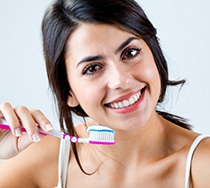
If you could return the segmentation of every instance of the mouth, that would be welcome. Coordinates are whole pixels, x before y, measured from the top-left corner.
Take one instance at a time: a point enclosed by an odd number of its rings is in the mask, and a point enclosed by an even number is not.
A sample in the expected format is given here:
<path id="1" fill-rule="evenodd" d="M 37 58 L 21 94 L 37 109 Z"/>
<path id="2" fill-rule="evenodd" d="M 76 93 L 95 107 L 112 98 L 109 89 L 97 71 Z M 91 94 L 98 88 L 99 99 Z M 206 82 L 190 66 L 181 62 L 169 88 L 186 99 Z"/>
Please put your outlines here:
<path id="1" fill-rule="evenodd" d="M 144 92 L 145 88 L 143 88 L 143 89 L 129 97 L 128 99 L 123 99 L 123 100 L 111 103 L 104 104 L 106 105 L 104 106 L 114 109 L 121 109 L 126 108 L 133 105 L 139 101 L 143 92 Z"/>

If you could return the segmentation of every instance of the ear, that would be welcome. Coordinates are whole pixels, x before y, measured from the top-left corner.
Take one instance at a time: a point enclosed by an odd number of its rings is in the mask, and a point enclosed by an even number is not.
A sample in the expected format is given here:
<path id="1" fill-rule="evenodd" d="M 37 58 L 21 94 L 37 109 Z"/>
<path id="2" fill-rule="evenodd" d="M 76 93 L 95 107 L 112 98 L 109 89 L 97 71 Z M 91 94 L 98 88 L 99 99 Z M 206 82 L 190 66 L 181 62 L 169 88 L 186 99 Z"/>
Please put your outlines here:
<path id="1" fill-rule="evenodd" d="M 73 107 L 75 107 L 79 105 L 79 103 L 76 98 L 72 92 L 70 92 L 68 97 L 67 102 L 68 106 Z"/>

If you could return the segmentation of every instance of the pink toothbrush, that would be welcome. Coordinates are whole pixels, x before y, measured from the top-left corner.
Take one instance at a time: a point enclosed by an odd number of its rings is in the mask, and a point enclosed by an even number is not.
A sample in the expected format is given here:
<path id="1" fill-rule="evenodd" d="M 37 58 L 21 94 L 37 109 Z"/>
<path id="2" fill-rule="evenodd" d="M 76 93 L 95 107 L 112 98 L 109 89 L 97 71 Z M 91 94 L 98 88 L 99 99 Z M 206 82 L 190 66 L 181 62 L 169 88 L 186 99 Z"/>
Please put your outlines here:
<path id="1" fill-rule="evenodd" d="M 51 135 L 56 137 L 61 138 L 68 141 L 82 143 L 97 144 L 110 145 L 115 143 L 114 137 L 115 131 L 107 127 L 98 125 L 93 125 L 88 127 L 87 131 L 89 134 L 89 138 L 78 138 L 74 136 L 69 135 L 61 132 L 57 130 L 53 130 L 50 132 L 46 132 L 39 128 L 39 133 L 42 134 L 47 135 Z M 11 130 L 8 124 L 5 120 L 1 120 L 2 123 L 0 123 L 0 129 L 11 131 Z M 22 128 L 22 132 L 26 132 L 26 128 Z"/>

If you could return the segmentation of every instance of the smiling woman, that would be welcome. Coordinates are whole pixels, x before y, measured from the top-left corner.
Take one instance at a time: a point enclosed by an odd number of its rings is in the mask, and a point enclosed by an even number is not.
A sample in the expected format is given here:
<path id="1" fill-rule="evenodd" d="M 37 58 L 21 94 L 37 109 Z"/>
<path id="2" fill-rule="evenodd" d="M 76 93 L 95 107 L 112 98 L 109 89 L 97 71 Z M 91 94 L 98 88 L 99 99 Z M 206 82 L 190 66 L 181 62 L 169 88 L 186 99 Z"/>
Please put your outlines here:
<path id="1" fill-rule="evenodd" d="M 20 107 L 13 107 L 8 103 L 3 103 L 0 107 L 0 116 L 6 119 L 10 124 L 12 133 L 1 134 L 3 143 L 11 144 L 8 138 L 13 137 L 13 145 L 18 153 L 28 140 L 37 142 L 26 149 L 14 158 L 9 160 L 0 166 L 0 170 L 4 171 L 0 177 L 0 186 L 13 187 L 69 187 L 160 187 L 205 187 L 209 185 L 210 151 L 210 139 L 191 130 L 191 126 L 182 118 L 164 111 L 157 110 L 158 105 L 164 101 L 167 88 L 184 84 L 186 80 L 170 80 L 167 63 L 160 47 L 155 28 L 149 20 L 140 6 L 133 0 L 56 0 L 46 10 L 42 23 L 42 27 L 44 54 L 49 83 L 55 97 L 58 108 L 60 129 L 65 133 L 77 137 L 87 138 L 86 130 L 92 124 L 103 125 L 115 130 L 115 136 L 116 144 L 107 146 L 71 143 L 48 136 L 39 139 L 37 124 L 47 132 L 52 131 L 50 122 L 41 111 Z M 74 113 L 83 118 L 89 117 L 90 121 L 74 126 L 73 119 Z M 21 128 L 22 124 L 29 135 L 22 135 Z M 13 172 L 14 167 L 18 173 Z M 203 174 L 199 173 L 202 168 Z"/>
<path id="2" fill-rule="evenodd" d="M 70 102 L 74 101 L 74 104 L 78 105 L 78 100 L 80 105 L 91 118 L 102 124 L 112 126 L 116 124 L 122 127 L 122 121 L 129 121 L 134 118 L 128 113 L 134 111 L 142 105 L 143 98 L 149 89 L 154 92 L 152 94 L 154 98 L 151 108 L 154 109 L 159 97 L 160 87 L 159 76 L 152 54 L 144 41 L 124 31 L 118 29 L 118 28 L 105 25 L 83 24 L 72 34 L 67 43 L 67 48 L 70 52 L 66 51 L 66 65 L 68 81 L 70 83 L 72 96 L 76 96 L 75 99 L 69 96 L 69 105 L 71 106 Z M 125 104 L 128 99 L 136 102 L 131 105 L 123 109 L 123 100 Z M 115 119 L 109 119 L 116 113 L 126 114 L 123 116 L 118 116 L 119 120 Z M 144 114 L 143 117 L 148 117 L 148 114 Z M 147 86 L 146 82 L 152 82 Z M 86 87 L 84 96 L 84 86 Z M 115 108 L 110 107 L 115 104 Z M 142 92 L 141 99 L 140 96 L 141 91 Z M 132 57 L 133 51 L 135 52 Z M 145 104 L 146 107 L 149 104 Z M 112 112 L 116 112 L 113 115 Z"/>

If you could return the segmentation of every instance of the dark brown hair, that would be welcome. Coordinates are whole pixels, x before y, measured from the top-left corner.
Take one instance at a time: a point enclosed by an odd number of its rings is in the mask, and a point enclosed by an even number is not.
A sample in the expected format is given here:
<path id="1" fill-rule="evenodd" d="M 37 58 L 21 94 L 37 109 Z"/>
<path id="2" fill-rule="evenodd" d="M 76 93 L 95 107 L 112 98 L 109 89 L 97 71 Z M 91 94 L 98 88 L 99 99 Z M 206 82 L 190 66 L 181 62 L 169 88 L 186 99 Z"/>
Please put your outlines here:
<path id="1" fill-rule="evenodd" d="M 55 96 L 59 113 L 59 118 L 61 129 L 69 134 L 75 134 L 72 118 L 72 112 L 83 117 L 88 116 L 80 106 L 72 108 L 67 105 L 67 101 L 70 88 L 71 87 L 68 82 L 64 59 L 66 41 L 69 37 L 77 28 L 80 22 L 81 23 L 110 24 L 142 38 L 148 45 L 152 53 L 160 76 L 161 84 L 161 91 L 158 103 L 161 103 L 164 99 L 167 87 L 170 86 L 180 85 L 184 84 L 185 80 L 173 81 L 169 81 L 168 69 L 167 64 L 159 44 L 156 34 L 156 30 L 143 11 L 139 4 L 133 0 L 55 0 L 48 8 L 45 13 L 42 24 L 44 53 L 49 83 Z M 185 121 L 185 119 L 165 112 L 156 111 L 162 116 L 170 121 L 175 123 L 180 126 L 189 129 L 191 128 Z M 77 156 L 76 148 L 74 144 L 74 152 Z"/>

